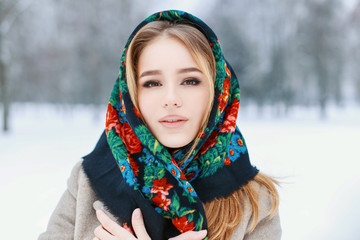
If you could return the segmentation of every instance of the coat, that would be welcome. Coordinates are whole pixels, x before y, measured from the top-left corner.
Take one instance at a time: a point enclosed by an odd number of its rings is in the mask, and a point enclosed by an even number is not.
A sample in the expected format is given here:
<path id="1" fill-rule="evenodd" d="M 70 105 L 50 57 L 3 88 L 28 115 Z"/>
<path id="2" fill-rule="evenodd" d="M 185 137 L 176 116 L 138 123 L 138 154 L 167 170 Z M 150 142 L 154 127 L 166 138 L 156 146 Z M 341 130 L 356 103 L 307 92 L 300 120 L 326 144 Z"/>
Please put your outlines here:
<path id="1" fill-rule="evenodd" d="M 65 240 L 69 239 L 80 240 L 92 240 L 95 236 L 93 232 L 100 224 L 96 217 L 96 209 L 102 209 L 114 220 L 115 218 L 107 210 L 102 202 L 96 196 L 82 167 L 81 161 L 75 165 L 67 184 L 67 189 L 63 194 L 56 208 L 52 214 L 49 222 L 46 231 L 39 236 L 38 240 L 53 240 L 57 239 Z M 250 211 L 251 207 L 247 199 L 245 202 L 245 212 L 241 222 L 231 238 L 231 240 L 239 239 L 250 240 L 276 240 L 281 239 L 281 230 L 279 214 L 276 214 L 274 218 L 269 219 L 269 209 L 271 209 L 271 198 L 265 188 L 257 185 L 259 193 L 259 216 L 257 225 L 254 231 L 249 232 L 250 224 Z"/>

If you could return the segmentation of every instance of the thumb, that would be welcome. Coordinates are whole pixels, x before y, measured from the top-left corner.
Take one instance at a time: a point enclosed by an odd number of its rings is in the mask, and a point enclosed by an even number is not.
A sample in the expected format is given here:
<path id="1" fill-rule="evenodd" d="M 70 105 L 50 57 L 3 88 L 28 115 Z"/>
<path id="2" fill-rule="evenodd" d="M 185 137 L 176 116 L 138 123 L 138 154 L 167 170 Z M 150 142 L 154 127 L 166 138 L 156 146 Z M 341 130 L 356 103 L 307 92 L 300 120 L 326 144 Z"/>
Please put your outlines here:
<path id="1" fill-rule="evenodd" d="M 134 231 L 136 235 L 139 240 L 151 240 L 151 239 L 146 230 L 141 212 L 142 211 L 138 208 L 134 210 L 132 216 L 132 224 Z"/>

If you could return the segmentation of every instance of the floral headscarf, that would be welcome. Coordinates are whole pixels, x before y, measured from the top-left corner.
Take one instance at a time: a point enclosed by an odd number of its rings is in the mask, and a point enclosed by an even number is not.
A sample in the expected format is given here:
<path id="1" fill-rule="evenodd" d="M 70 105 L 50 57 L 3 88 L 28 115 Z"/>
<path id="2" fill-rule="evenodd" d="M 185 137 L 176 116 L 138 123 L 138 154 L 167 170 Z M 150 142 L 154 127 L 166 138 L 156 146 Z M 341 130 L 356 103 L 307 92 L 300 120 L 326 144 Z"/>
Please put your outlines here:
<path id="1" fill-rule="evenodd" d="M 129 38 L 122 54 L 119 76 L 112 91 L 106 117 L 106 133 L 108 145 L 99 142 L 97 148 L 103 147 L 111 150 L 112 157 L 116 162 L 121 176 L 118 183 L 107 177 L 106 187 L 98 183 L 111 170 L 104 170 L 102 174 L 96 173 L 91 173 L 89 162 L 83 165 L 97 193 L 103 200 L 111 212 L 116 214 L 125 227 L 130 225 L 131 213 L 134 207 L 140 207 L 143 212 L 148 231 L 153 239 L 159 239 L 171 237 L 187 231 L 207 229 L 207 221 L 202 203 L 213 200 L 214 198 L 229 195 L 253 178 L 259 171 L 251 165 L 244 139 L 236 125 L 239 103 L 240 91 L 238 81 L 232 69 L 223 56 L 218 39 L 215 34 L 204 22 L 192 15 L 182 11 L 170 10 L 153 14 L 138 25 Z M 180 167 L 176 162 L 183 159 L 189 149 L 185 148 L 172 155 L 167 150 L 150 132 L 142 120 L 130 97 L 126 79 L 126 55 L 129 44 L 139 29 L 151 21 L 169 21 L 181 24 L 189 24 L 201 31 L 206 37 L 213 52 L 216 63 L 216 74 L 213 105 L 208 123 L 204 131 L 200 133 L 200 140 L 188 159 Z M 126 185 L 128 190 L 139 203 L 131 206 L 125 215 L 116 205 L 116 199 L 110 199 L 109 194 L 104 189 L 113 189 L 120 192 L 111 184 Z M 166 233 L 162 233 L 152 228 L 146 219 L 148 209 L 156 210 L 152 214 L 161 216 L 163 220 L 157 228 Z M 103 155 L 109 156 L 100 151 L 95 154 L 96 148 L 92 154 L 98 159 Z M 175 227 L 170 230 L 160 226 L 169 224 Z M 105 163 L 98 161 L 99 168 L 104 168 Z M 117 197 L 121 198 L 122 194 L 118 193 Z"/>

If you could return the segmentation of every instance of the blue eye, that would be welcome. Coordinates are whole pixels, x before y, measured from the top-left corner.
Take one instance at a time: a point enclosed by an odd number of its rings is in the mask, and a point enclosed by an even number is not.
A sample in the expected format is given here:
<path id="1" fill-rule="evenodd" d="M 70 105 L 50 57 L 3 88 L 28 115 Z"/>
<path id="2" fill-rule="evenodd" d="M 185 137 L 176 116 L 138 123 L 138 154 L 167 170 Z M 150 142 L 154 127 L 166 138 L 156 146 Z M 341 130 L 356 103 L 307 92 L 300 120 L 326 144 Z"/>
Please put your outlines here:
<path id="1" fill-rule="evenodd" d="M 186 79 L 183 83 L 183 85 L 196 85 L 200 84 L 200 81 L 196 79 Z"/>
<path id="2" fill-rule="evenodd" d="M 159 82 L 151 80 L 152 81 L 148 81 L 143 84 L 143 87 L 149 88 L 154 87 L 161 86 L 161 84 Z"/>

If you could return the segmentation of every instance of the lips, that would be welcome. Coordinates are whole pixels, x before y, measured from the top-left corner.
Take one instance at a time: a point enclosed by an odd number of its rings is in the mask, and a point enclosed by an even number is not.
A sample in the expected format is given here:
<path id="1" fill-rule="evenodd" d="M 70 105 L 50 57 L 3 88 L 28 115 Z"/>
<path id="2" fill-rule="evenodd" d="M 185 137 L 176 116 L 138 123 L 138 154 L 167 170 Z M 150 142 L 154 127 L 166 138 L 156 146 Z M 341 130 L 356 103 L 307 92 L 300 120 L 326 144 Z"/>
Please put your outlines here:
<path id="1" fill-rule="evenodd" d="M 160 124 L 167 128 L 178 128 L 184 125 L 188 120 L 187 118 L 182 116 L 176 115 L 169 115 L 164 117 L 159 120 Z"/>

